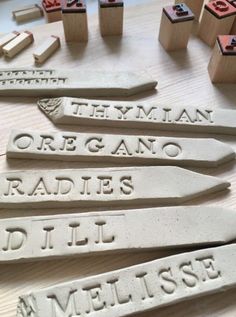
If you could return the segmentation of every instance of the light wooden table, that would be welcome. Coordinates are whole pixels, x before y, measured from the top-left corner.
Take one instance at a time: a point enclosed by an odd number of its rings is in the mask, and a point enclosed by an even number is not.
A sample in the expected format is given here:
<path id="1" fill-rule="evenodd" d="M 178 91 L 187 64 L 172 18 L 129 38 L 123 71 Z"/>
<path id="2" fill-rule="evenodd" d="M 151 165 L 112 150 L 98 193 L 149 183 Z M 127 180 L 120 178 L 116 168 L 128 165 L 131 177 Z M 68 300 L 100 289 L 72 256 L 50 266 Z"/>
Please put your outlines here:
<path id="1" fill-rule="evenodd" d="M 213 86 L 208 78 L 207 67 L 212 49 L 204 45 L 194 34 L 190 41 L 188 50 L 169 54 L 164 51 L 157 40 L 162 6 L 172 3 L 168 0 L 155 0 L 142 6 L 128 8 L 125 13 L 125 29 L 124 36 L 120 39 L 102 39 L 99 34 L 97 16 L 90 17 L 89 22 L 90 38 L 87 45 L 72 44 L 66 45 L 62 40 L 62 49 L 51 59 L 46 63 L 44 67 L 66 67 L 85 71 L 89 69 L 112 70 L 134 70 L 147 69 L 159 82 L 158 91 L 137 96 L 132 99 L 153 100 L 166 104 L 205 105 L 212 105 L 216 107 L 235 108 L 236 92 L 235 85 L 225 85 Z M 174 252 L 154 252 L 90 257 L 83 258 L 63 259 L 47 262 L 40 262 L 21 264 L 1 265 L 0 276 L 0 317 L 15 317 L 17 298 L 22 293 L 89 275 L 140 263 L 160 257 Z M 86 165 L 78 163 L 52 162 L 17 160 L 6 160 L 5 151 L 9 133 L 12 128 L 28 128 L 42 130 L 54 130 L 58 129 L 38 110 L 35 98 L 1 98 L 0 103 L 0 171 L 19 169 L 58 168 L 74 168 Z M 209 296 L 139 315 L 143 317 L 210 317 L 236 317 L 236 289 L 212 296 Z M 236 200 L 236 168 L 234 162 L 215 169 L 194 169 L 197 171 L 221 177 L 232 182 L 231 190 L 193 201 L 190 204 L 212 204 L 234 208 Z M 43 41 L 45 36 L 53 34 L 63 37 L 62 23 L 58 23 L 40 26 L 32 29 L 35 36 L 35 44 L 10 62 L 0 59 L 0 66 L 8 67 L 19 66 L 33 66 L 32 52 L 35 46 Z M 79 210 L 35 210 L 13 211 L 1 210 L 1 217 L 7 217 L 72 212 Z M 90 131 L 111 132 L 111 129 L 93 129 L 67 126 L 63 129 L 70 131 Z M 143 131 L 147 134 L 182 136 L 200 136 L 192 134 Z M 236 147 L 235 136 L 217 136 L 218 139 Z M 140 133 L 140 131 L 122 130 L 123 133 Z M 114 133 L 121 133 L 121 129 L 112 129 Z M 200 135 L 205 138 L 209 135 Z"/>

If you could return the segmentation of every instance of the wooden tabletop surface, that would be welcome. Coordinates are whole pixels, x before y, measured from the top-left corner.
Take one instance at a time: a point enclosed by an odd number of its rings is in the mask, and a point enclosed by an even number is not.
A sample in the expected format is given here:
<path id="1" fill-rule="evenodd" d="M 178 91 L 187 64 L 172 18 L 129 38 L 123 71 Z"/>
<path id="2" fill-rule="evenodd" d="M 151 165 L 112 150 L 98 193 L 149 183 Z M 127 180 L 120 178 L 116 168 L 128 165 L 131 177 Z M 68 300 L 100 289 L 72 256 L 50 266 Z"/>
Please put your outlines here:
<path id="1" fill-rule="evenodd" d="M 132 100 L 150 100 L 169 105 L 182 104 L 187 105 L 209 105 L 216 107 L 234 109 L 236 97 L 235 85 L 212 85 L 207 72 L 207 67 L 211 53 L 211 49 L 201 42 L 196 36 L 197 24 L 196 24 L 187 50 L 169 54 L 163 50 L 158 41 L 158 35 L 162 6 L 174 3 L 168 0 L 154 0 L 143 5 L 127 8 L 125 12 L 125 21 L 124 36 L 120 38 L 101 38 L 98 29 L 98 22 L 97 15 L 89 17 L 89 28 L 90 34 L 88 44 L 65 44 L 61 22 L 35 27 L 32 31 L 35 37 L 35 43 L 30 47 L 10 62 L 0 58 L 0 67 L 34 66 L 32 54 L 35 47 L 41 43 L 47 35 L 53 34 L 61 36 L 62 42 L 62 48 L 43 66 L 48 67 L 68 68 L 85 71 L 89 70 L 140 70 L 145 69 L 159 81 L 158 90 L 133 97 Z M 116 269 L 158 258 L 175 252 L 164 252 L 155 251 L 149 252 L 103 256 L 53 260 L 52 261 L 21 264 L 1 265 L 0 278 L 0 317 L 15 317 L 17 299 L 19 295 L 58 283 L 86 276 Z M 0 147 L 0 171 L 23 169 L 56 168 L 74 168 L 83 166 L 98 166 L 98 164 L 87 164 L 63 162 L 51 162 L 19 160 L 6 160 L 6 146 L 11 128 L 26 129 L 80 131 L 138 134 L 141 130 L 89 128 L 66 126 L 58 128 L 52 124 L 36 106 L 36 98 L 9 98 L 0 98 L 0 134 L 1 138 Z M 204 297 L 139 315 L 143 317 L 210 317 L 236 317 L 236 289 L 219 294 Z M 217 205 L 234 208 L 236 200 L 236 171 L 235 162 L 230 163 L 213 169 L 193 169 L 203 173 L 218 176 L 232 183 L 231 189 L 227 191 L 192 201 L 188 204 L 205 204 Z M 0 217 L 24 216 L 87 211 L 75 209 L 59 210 L 0 210 Z M 149 131 L 144 130 L 143 133 L 170 136 L 209 137 L 209 135 L 203 135 Z M 236 145 L 235 136 L 218 136 L 216 138 L 229 144 L 235 149 Z M 97 210 L 104 210 L 98 206 Z"/>

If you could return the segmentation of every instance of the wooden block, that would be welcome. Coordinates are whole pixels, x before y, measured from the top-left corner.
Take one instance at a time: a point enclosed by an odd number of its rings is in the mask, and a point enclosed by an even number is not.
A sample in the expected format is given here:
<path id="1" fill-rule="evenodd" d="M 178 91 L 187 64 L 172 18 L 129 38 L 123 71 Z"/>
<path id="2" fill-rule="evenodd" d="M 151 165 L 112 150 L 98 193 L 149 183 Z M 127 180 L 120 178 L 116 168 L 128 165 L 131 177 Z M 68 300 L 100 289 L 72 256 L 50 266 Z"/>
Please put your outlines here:
<path id="1" fill-rule="evenodd" d="M 61 7 L 61 1 L 59 0 L 43 0 L 42 3 L 43 8 L 44 10 L 44 14 L 46 19 L 48 23 L 50 23 L 62 20 Z"/>
<path id="2" fill-rule="evenodd" d="M 213 83 L 236 83 L 236 36 L 228 35 L 218 36 L 208 67 L 209 74 L 211 79 Z"/>
<path id="3" fill-rule="evenodd" d="M 230 146 L 214 139 L 201 139 L 161 137 L 137 135 L 97 134 L 84 133 L 36 131 L 20 130 L 12 130 L 7 147 L 7 158 L 14 158 L 37 159 L 67 161 L 80 161 L 111 162 L 123 164 L 160 165 L 168 165 L 189 166 L 210 167 L 219 165 L 235 159 L 235 152 Z"/>
<path id="4" fill-rule="evenodd" d="M 3 48 L 3 52 L 6 57 L 11 58 L 13 57 L 23 50 L 28 46 L 33 43 L 34 39 L 33 35 L 31 32 L 27 31 L 25 31 L 18 36 L 6 45 Z"/>
<path id="5" fill-rule="evenodd" d="M 19 13 L 18 12 L 27 10 L 35 8 L 37 5 L 38 4 L 30 4 L 32 5 L 28 5 L 20 7 L 15 8 L 12 12 L 13 18 L 15 18 L 15 13 Z"/>
<path id="6" fill-rule="evenodd" d="M 128 102 L 104 100 L 96 100 L 64 97 L 62 98 L 43 99 L 38 101 L 39 108 L 56 124 L 61 124 L 81 126 L 95 126 L 125 128 L 165 130 L 170 131 L 179 131 L 203 133 L 226 134 L 236 135 L 236 110 L 225 109 L 217 108 L 213 105 L 203 106 L 178 105 L 164 105 L 157 102 L 150 103 L 148 102 L 136 102 L 128 101 Z"/>
<path id="7" fill-rule="evenodd" d="M 232 35 L 236 35 L 236 16 L 232 27 L 230 33 Z M 236 8 L 236 0 L 228 0 L 228 2 Z"/>
<path id="8" fill-rule="evenodd" d="M 18 36 L 20 35 L 20 33 L 16 31 L 14 31 L 10 33 L 5 35 L 0 38 L 0 54 L 4 53 L 3 52 L 3 47 L 8 44 L 8 43 L 14 39 Z"/>
<path id="9" fill-rule="evenodd" d="M 60 38 L 56 36 L 52 35 L 40 46 L 37 48 L 33 54 L 34 58 L 36 63 L 41 64 L 45 62 L 60 46 Z"/>
<path id="10" fill-rule="evenodd" d="M 234 210 L 211 206 L 182 206 L 174 207 L 107 211 L 48 216 L 44 216 L 3 219 L 0 220 L 0 244 L 2 252 L 0 254 L 0 263 L 11 262 L 21 262 L 50 259 L 57 257 L 65 257 L 113 253 L 122 252 L 129 252 L 160 249 L 172 249 L 181 247 L 192 248 L 224 244 L 232 241 L 236 238 L 235 227 L 235 214 Z"/>
<path id="11" fill-rule="evenodd" d="M 23 22 L 35 19 L 42 17 L 43 13 L 43 12 L 42 8 L 37 5 L 34 6 L 36 7 L 28 9 L 16 12 L 15 12 L 14 16 L 16 21 L 19 22 Z"/>
<path id="12" fill-rule="evenodd" d="M 80 277 L 79 279 L 64 283 L 40 290 L 36 290 L 26 295 L 20 296 L 17 309 L 17 317 L 27 316 L 25 312 L 30 316 L 32 311 L 35 317 L 76 316 L 85 317 L 89 315 L 93 316 L 106 317 L 137 316 L 137 314 L 180 302 L 219 292 L 223 292 L 236 286 L 236 272 L 235 268 L 236 258 L 236 244 L 232 244 L 225 246 L 211 248 L 179 254 L 124 268 L 114 271 L 87 277 Z M 212 316 L 221 316 L 217 313 L 213 313 Z M 181 316 L 189 316 L 183 312 Z M 195 316 L 201 316 L 197 312 Z M 228 316 L 233 317 L 229 312 Z M 60 312 L 58 315 L 54 312 Z M 157 313 L 152 314 L 157 316 Z"/>
<path id="13" fill-rule="evenodd" d="M 38 208 L 42 207 L 52 208 L 105 206 L 105 205 L 114 206 L 134 205 L 138 207 L 156 204 L 162 204 L 175 205 L 191 199 L 223 190 L 229 187 L 230 183 L 218 178 L 193 172 L 174 166 L 165 166 L 147 167 L 144 166 L 140 167 L 133 167 L 72 169 L 20 171 L 16 171 L 0 173 L 0 208 L 23 208 L 27 207 L 34 208 Z"/>
<path id="14" fill-rule="evenodd" d="M 193 13 L 195 17 L 195 21 L 196 20 L 198 21 L 200 17 L 204 2 L 204 0 L 175 0 L 175 4 L 184 3 L 190 8 Z"/>
<path id="15" fill-rule="evenodd" d="M 62 0 L 62 17 L 64 30 L 65 38 L 67 42 L 87 42 L 88 40 L 88 32 L 87 11 L 85 1 L 86 0 Z"/>
<path id="16" fill-rule="evenodd" d="M 75 96 L 128 96 L 155 88 L 158 83 L 146 73 L 121 72 L 89 71 L 77 71 L 66 69 L 50 69 L 16 68 L 8 69 L 0 69 L 0 95 L 11 96 L 62 96 L 66 95 Z"/>
<path id="17" fill-rule="evenodd" d="M 225 35 L 229 34 L 234 22 L 235 17 L 236 13 L 236 8 L 229 3 L 225 0 L 215 0 L 206 4 L 204 10 L 202 18 L 199 29 L 199 36 L 207 45 L 212 46 L 214 45 L 218 35 Z"/>
<path id="18" fill-rule="evenodd" d="M 194 18 L 194 16 L 190 9 L 184 4 L 177 4 L 179 5 L 168 6 L 163 9 L 161 22 L 159 34 L 159 40 L 162 45 L 166 51 L 173 51 L 187 48 L 188 43 L 192 27 Z"/>
<path id="19" fill-rule="evenodd" d="M 122 35 L 123 31 L 123 21 L 124 5 L 123 0 L 99 0 L 99 17 L 100 31 L 102 36 L 117 36 Z"/>

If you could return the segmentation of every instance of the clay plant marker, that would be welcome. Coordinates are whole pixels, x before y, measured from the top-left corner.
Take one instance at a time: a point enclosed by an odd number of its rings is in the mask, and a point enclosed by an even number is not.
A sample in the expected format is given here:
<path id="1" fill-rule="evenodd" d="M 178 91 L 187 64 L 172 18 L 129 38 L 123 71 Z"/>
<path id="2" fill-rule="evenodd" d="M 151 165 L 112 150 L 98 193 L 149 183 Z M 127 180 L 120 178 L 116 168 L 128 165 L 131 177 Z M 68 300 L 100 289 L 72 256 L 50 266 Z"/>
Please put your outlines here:
<path id="1" fill-rule="evenodd" d="M 109 253 L 131 251 L 142 251 L 146 249 L 172 249 L 176 247 L 192 247 L 224 244 L 233 240 L 236 236 L 235 230 L 236 220 L 235 211 L 218 207 L 194 206 L 176 207 L 96 212 L 61 215 L 0 219 L 0 243 L 1 247 L 0 258 L 0 263 L 19 261 L 23 262 L 32 260 L 51 259 L 58 257 L 90 255 L 101 253 Z"/>
<path id="2" fill-rule="evenodd" d="M 184 253 L 148 262 L 114 271 L 80 279 L 32 292 L 26 295 L 20 296 L 17 308 L 17 317 L 33 316 L 36 317 L 54 317 L 59 315 L 68 316 L 77 316 L 86 317 L 92 314 L 99 314 L 100 317 L 121 317 L 158 308 L 196 297 L 227 290 L 236 286 L 236 273 L 235 269 L 236 255 L 236 244 Z"/>
<path id="3" fill-rule="evenodd" d="M 124 205 L 139 205 L 139 206 L 151 204 L 177 204 L 204 195 L 208 195 L 229 187 L 231 184 L 218 178 L 197 173 L 174 166 L 142 167 L 99 168 L 81 169 L 74 169 L 18 171 L 8 172 L 0 174 L 0 208 L 23 208 L 29 206 L 32 208 L 45 207 L 59 207 L 59 208 L 76 206 L 80 207 L 83 206 Z"/>
<path id="4" fill-rule="evenodd" d="M 10 69 L 0 69 L 0 96 L 61 96 L 65 95 L 81 97 L 104 96 L 128 96 L 152 89 L 156 88 L 157 82 L 150 77 L 147 73 L 123 72 L 85 71 L 79 71 L 58 69 L 58 70 L 53 69 L 15 68 Z M 3 50 L 7 47 L 6 45 Z"/>
<path id="5" fill-rule="evenodd" d="M 166 130 L 177 131 L 220 134 L 236 134 L 236 110 L 219 109 L 214 106 L 201 106 L 159 105 L 159 103 L 110 101 L 106 100 L 92 100 L 77 98 L 72 98 L 65 97 L 61 98 L 42 99 L 38 101 L 39 108 L 56 124 L 78 125 L 128 128 Z"/>
<path id="6" fill-rule="evenodd" d="M 148 165 L 154 164 L 159 165 L 169 165 L 209 167 L 216 166 L 229 161 L 235 158 L 235 152 L 230 146 L 214 139 L 199 139 L 183 138 L 161 137 L 137 135 L 129 135 L 97 134 L 66 132 L 40 132 L 24 130 L 13 130 L 10 136 L 7 149 L 7 158 L 17 158 L 36 159 L 74 161 L 93 161 L 129 163 Z"/>

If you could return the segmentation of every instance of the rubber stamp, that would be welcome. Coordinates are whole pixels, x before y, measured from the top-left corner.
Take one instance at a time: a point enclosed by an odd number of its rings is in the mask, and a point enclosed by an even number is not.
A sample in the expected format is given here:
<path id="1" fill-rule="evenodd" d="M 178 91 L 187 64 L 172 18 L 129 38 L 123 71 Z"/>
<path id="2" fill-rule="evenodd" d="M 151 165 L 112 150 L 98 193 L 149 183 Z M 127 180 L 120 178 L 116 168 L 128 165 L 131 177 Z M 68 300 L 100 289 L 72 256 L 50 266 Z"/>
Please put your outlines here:
<path id="1" fill-rule="evenodd" d="M 38 100 L 38 107 L 56 124 L 95 126 L 112 127 L 126 128 L 147 129 L 179 131 L 205 133 L 224 134 L 236 135 L 236 111 L 227 109 L 216 108 L 215 106 L 205 106 L 176 105 L 172 106 L 168 105 L 161 105 L 157 102 L 150 103 L 146 102 L 124 102 L 120 101 L 98 100 L 65 97 L 61 98 L 53 98 Z"/>
<path id="2" fill-rule="evenodd" d="M 42 8 L 38 5 L 36 4 L 35 6 L 24 10 L 17 11 L 13 13 L 14 19 L 19 23 L 24 22 L 35 19 L 42 17 L 43 13 L 43 12 Z"/>
<path id="3" fill-rule="evenodd" d="M 235 211 L 212 206 L 183 206 L 179 207 L 155 208 L 145 209 L 95 212 L 60 215 L 2 219 L 0 221 L 0 263 L 32 261 L 46 259 L 50 260 L 56 257 L 64 257 L 113 253 L 132 251 L 140 252 L 147 250 L 181 248 L 179 247 L 191 248 L 224 244 L 235 239 L 235 226 L 236 222 Z"/>
<path id="4" fill-rule="evenodd" d="M 185 3 L 191 10 L 193 13 L 195 17 L 195 20 L 199 21 L 200 17 L 204 2 L 204 0 L 175 0 L 175 4 Z"/>
<path id="5" fill-rule="evenodd" d="M 99 19 L 100 31 L 102 36 L 117 36 L 122 35 L 123 31 L 123 22 L 124 8 L 124 4 L 123 0 L 99 0 Z"/>
<path id="6" fill-rule="evenodd" d="M 182 301 L 230 289 L 236 286 L 236 273 L 235 269 L 236 255 L 236 244 L 189 252 L 167 257 L 114 271 L 88 277 L 80 277 L 79 279 L 32 292 L 26 295 L 20 296 L 17 309 L 17 317 L 25 317 L 27 312 L 29 317 L 33 311 L 34 317 L 53 317 L 59 315 L 88 317 L 86 316 L 99 314 L 100 317 L 119 317 L 126 316 L 155 309 Z"/>
<path id="7" fill-rule="evenodd" d="M 177 5 L 168 6 L 163 9 L 160 28 L 159 35 L 159 40 L 162 45 L 166 51 L 173 51 L 187 48 L 188 43 L 192 28 L 194 16 L 191 10 L 184 4 L 175 4 Z"/>
<path id="8" fill-rule="evenodd" d="M 35 61 L 35 63 L 40 64 L 44 63 L 56 50 L 60 47 L 60 38 L 56 36 L 52 35 L 45 41 L 44 41 L 42 45 L 37 48 L 33 54 Z"/>
<path id="9" fill-rule="evenodd" d="M 207 45 L 212 46 L 214 45 L 218 35 L 225 35 L 229 34 L 235 19 L 236 12 L 236 8 L 230 4 L 227 0 L 213 0 L 205 5 L 203 14 L 199 29 L 199 36 Z"/>
<path id="10" fill-rule="evenodd" d="M 155 88 L 157 83 L 153 78 L 146 73 L 124 72 L 88 71 L 77 71 L 65 69 L 51 69 L 17 68 L 6 68 L 4 69 L 0 69 L 0 96 L 62 96 L 67 95 L 76 97 L 109 96 L 129 96 Z M 12 54 L 13 49 L 11 44 L 10 54 Z M 14 54 L 15 52 L 15 45 L 14 47 Z M 12 43 L 11 41 L 8 45 Z"/>
<path id="11" fill-rule="evenodd" d="M 46 18 L 48 23 L 54 22 L 62 20 L 61 5 L 61 0 L 43 0 L 42 2 L 42 6 L 44 10 L 44 14 Z"/>
<path id="12" fill-rule="evenodd" d="M 137 135 L 97 134 L 84 133 L 40 131 L 40 132 L 24 130 L 13 130 L 10 136 L 7 148 L 7 158 L 14 158 L 37 159 L 68 161 L 80 161 L 111 162 L 123 164 L 160 165 L 168 165 L 189 166 L 210 167 L 219 165 L 235 159 L 235 152 L 230 146 L 214 139 L 199 139 L 183 138 L 161 137 Z"/>
<path id="13" fill-rule="evenodd" d="M 62 0 L 62 17 L 64 30 L 65 38 L 67 42 L 87 42 L 88 40 L 88 29 L 87 14 L 87 10 L 85 0 Z"/>
<path id="14" fill-rule="evenodd" d="M 18 36 L 20 35 L 20 33 L 16 31 L 14 31 L 5 35 L 0 38 L 0 54 L 4 53 L 3 52 L 3 47 L 6 45 Z"/>
<path id="15" fill-rule="evenodd" d="M 111 206 L 118 205 L 138 205 L 139 207 L 150 204 L 177 204 L 204 195 L 208 195 L 230 187 L 230 183 L 218 178 L 193 172 L 174 166 L 168 166 L 146 167 L 140 167 L 98 168 L 67 170 L 49 170 L 15 171 L 0 174 L 0 208 L 21 208 L 28 207 L 35 208 L 44 207 L 51 208 L 55 207 L 62 208 L 66 207 L 101 206 L 107 205 Z"/>
<path id="16" fill-rule="evenodd" d="M 208 67 L 208 71 L 212 82 L 215 83 L 236 83 L 236 36 L 228 35 L 218 36 Z"/>
<path id="17" fill-rule="evenodd" d="M 4 56 L 9 57 L 7 58 L 12 58 L 27 47 L 34 42 L 34 38 L 32 33 L 28 31 L 24 31 L 26 32 L 23 32 L 14 39 L 4 46 L 3 49 Z"/>
<path id="18" fill-rule="evenodd" d="M 236 17 L 235 17 L 233 25 L 230 32 L 231 35 L 236 35 Z M 234 0 L 228 0 L 228 2 L 236 8 L 236 1 Z"/>

